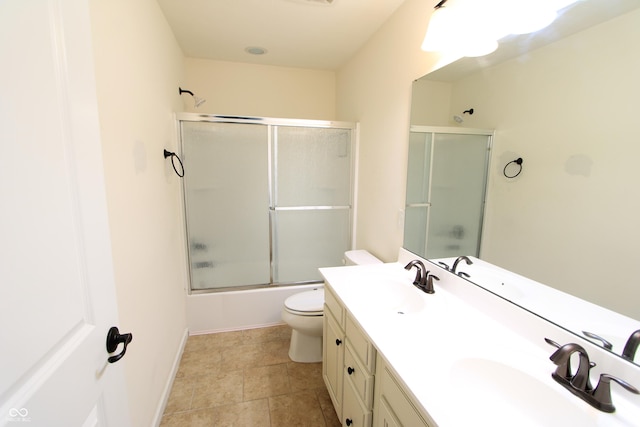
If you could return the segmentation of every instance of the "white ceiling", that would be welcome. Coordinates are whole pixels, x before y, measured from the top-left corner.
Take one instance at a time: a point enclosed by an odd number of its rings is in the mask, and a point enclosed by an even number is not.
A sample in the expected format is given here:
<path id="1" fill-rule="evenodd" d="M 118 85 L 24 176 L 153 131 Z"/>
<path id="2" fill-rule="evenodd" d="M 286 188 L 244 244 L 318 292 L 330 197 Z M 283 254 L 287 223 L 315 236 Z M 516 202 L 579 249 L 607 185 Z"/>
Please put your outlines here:
<path id="1" fill-rule="evenodd" d="M 303 68 L 334 70 L 339 68 L 359 50 L 405 0 L 335 0 L 329 5 L 322 4 L 317 0 L 157 0 L 167 19 L 183 52 L 187 57 Z M 245 48 L 254 46 L 265 48 L 269 52 L 259 56 L 248 54 Z"/>

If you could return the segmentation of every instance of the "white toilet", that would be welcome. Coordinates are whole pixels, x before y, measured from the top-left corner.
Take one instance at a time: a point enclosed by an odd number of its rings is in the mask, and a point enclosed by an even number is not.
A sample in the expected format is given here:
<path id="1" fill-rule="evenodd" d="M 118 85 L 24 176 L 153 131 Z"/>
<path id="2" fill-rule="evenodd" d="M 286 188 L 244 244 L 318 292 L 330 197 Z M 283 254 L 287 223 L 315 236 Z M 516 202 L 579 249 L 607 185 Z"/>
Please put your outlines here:
<path id="1" fill-rule="evenodd" d="M 315 289 L 294 294 L 286 299 L 282 311 L 282 320 L 292 328 L 289 356 L 294 362 L 310 363 L 322 361 L 323 308 L 324 304 L 324 290 L 321 286 Z M 345 251 L 344 261 L 346 265 L 354 265 L 375 264 L 383 262 L 364 250 Z"/>

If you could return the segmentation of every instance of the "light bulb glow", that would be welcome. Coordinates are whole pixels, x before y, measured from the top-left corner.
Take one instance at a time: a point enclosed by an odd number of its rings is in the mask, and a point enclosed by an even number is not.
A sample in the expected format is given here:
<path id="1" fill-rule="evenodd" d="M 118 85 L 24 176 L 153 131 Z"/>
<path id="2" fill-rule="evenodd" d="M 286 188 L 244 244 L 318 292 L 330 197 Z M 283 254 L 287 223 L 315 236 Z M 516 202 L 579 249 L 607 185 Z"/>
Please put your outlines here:
<path id="1" fill-rule="evenodd" d="M 456 36 L 452 30 L 456 28 L 456 22 L 455 9 L 444 6 L 435 10 L 434 11 L 430 19 L 428 28 L 422 46 L 422 50 L 427 51 L 441 51 L 450 50 L 455 43 L 451 40 Z"/>
<path id="2" fill-rule="evenodd" d="M 557 16 L 557 11 L 573 3 L 577 0 L 455 0 L 448 0 L 445 4 L 432 13 L 425 37 L 422 46 L 422 50 L 467 56 L 482 56 L 497 50 L 499 39 L 509 34 L 524 34 L 537 31 L 551 24 Z"/>

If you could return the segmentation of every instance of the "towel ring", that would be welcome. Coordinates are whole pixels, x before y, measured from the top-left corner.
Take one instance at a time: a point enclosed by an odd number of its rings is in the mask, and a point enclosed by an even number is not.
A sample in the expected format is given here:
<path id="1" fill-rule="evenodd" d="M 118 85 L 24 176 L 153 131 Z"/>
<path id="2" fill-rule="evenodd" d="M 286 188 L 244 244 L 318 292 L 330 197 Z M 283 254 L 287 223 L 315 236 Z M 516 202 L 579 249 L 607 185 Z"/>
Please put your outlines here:
<path id="1" fill-rule="evenodd" d="M 184 167 L 182 162 L 178 156 L 174 152 L 170 152 L 165 149 L 164 150 L 164 158 L 171 157 L 171 160 L 172 166 L 176 174 L 180 177 L 184 177 Z M 173 159 L 177 159 L 180 165 L 181 173 L 177 171 L 176 165 Z"/>
<path id="2" fill-rule="evenodd" d="M 516 159 L 511 161 L 506 164 L 503 170 L 503 175 L 508 178 L 511 179 L 517 177 L 522 171 L 522 166 L 523 160 L 522 158 L 518 158 Z M 515 163 L 519 168 L 517 172 L 513 175 L 507 175 L 507 168 L 513 163 Z"/>

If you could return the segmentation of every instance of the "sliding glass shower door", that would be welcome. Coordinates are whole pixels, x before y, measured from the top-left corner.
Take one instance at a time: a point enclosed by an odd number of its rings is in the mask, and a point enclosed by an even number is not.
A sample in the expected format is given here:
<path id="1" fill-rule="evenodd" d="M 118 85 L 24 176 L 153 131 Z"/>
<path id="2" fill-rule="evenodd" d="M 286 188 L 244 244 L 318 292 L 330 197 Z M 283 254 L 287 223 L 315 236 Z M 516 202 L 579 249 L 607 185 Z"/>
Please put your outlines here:
<path id="1" fill-rule="evenodd" d="M 180 120 L 185 171 L 184 184 L 188 247 L 192 290 L 232 288 L 321 281 L 318 267 L 341 265 L 343 252 L 351 247 L 352 201 L 352 126 L 324 122 L 278 121 L 270 124 L 269 119 L 234 120 L 209 118 L 205 121 Z"/>
<path id="2" fill-rule="evenodd" d="M 274 160 L 272 212 L 273 240 L 273 280 L 277 283 L 300 282 L 322 280 L 317 267 L 341 265 L 343 253 L 350 248 L 351 201 L 351 131 L 347 129 L 336 129 L 280 126 L 274 129 Z"/>
<path id="3" fill-rule="evenodd" d="M 267 127 L 263 125 L 234 123 L 182 122 L 183 158 L 185 166 L 184 186 L 185 192 L 187 233 L 192 289 L 205 289 L 231 286 L 246 286 L 270 283 L 270 255 L 269 217 L 266 208 L 268 201 L 268 160 Z"/>
<path id="4" fill-rule="evenodd" d="M 492 131 L 465 129 L 434 129 L 418 126 L 412 126 L 410 134 L 404 245 L 406 249 L 427 258 L 437 258 L 464 255 L 478 256 L 480 247 L 490 144 Z"/>

